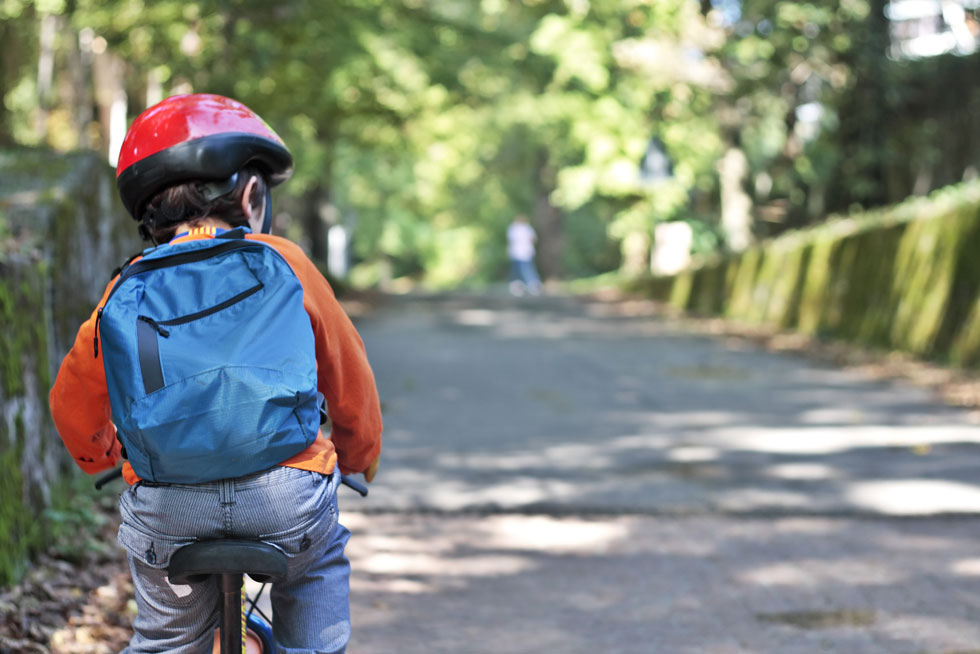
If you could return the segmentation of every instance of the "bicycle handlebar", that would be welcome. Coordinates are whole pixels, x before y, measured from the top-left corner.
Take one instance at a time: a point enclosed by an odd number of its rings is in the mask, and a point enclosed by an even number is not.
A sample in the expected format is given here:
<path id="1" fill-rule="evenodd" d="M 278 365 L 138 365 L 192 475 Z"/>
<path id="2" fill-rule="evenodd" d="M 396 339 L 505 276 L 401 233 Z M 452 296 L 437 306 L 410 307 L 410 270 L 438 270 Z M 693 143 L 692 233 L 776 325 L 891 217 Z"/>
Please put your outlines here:
<path id="1" fill-rule="evenodd" d="M 348 476 L 341 475 L 341 483 L 347 486 L 355 491 L 363 497 L 368 496 L 368 488 L 364 485 Z"/>
<path id="2" fill-rule="evenodd" d="M 118 467 L 96 479 L 95 484 L 95 489 L 100 490 L 108 483 L 118 478 L 122 478 L 122 468 Z M 355 491 L 363 497 L 368 495 L 368 488 L 364 485 L 348 476 L 341 475 L 341 483 L 347 486 Z"/>
<path id="3" fill-rule="evenodd" d="M 95 482 L 95 488 L 100 491 L 104 485 L 117 478 L 122 478 L 122 468 L 118 467 L 99 477 Z"/>

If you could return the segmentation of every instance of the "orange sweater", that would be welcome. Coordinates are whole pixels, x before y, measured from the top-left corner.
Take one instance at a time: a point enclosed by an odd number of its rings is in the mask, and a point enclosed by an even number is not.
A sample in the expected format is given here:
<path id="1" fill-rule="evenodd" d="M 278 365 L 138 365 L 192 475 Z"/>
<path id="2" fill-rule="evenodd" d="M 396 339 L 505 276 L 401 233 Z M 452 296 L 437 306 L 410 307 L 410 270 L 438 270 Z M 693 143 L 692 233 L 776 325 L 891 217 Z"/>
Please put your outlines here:
<path id="1" fill-rule="evenodd" d="M 332 429 L 329 438 L 320 433 L 314 443 L 302 452 L 284 461 L 281 465 L 329 474 L 338 464 L 343 474 L 363 472 L 380 454 L 382 424 L 378 394 L 362 341 L 325 279 L 297 245 L 281 237 L 249 233 L 246 238 L 265 242 L 275 248 L 288 262 L 304 289 L 304 307 L 309 315 L 315 338 L 318 388 L 326 399 Z M 119 461 L 121 447 L 113 424 L 101 350 L 93 357 L 97 307 L 80 328 L 73 346 L 64 359 L 48 399 L 55 425 L 68 450 L 82 470 L 91 474 L 113 467 Z M 195 229 L 171 242 L 213 238 L 214 229 Z M 130 485 L 139 480 L 127 461 L 123 466 L 124 477 Z M 103 306 L 116 280 L 112 279 L 97 306 Z"/>

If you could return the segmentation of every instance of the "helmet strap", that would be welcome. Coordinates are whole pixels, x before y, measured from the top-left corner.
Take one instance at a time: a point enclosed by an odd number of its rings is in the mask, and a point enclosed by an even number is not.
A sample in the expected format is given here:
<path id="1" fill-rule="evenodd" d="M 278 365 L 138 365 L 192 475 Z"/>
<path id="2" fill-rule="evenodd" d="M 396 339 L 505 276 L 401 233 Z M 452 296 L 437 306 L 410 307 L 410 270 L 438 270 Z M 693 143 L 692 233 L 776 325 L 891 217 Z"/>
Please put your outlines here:
<path id="1" fill-rule="evenodd" d="M 225 180 L 214 182 L 197 183 L 197 189 L 208 202 L 213 201 L 229 193 L 234 189 L 239 177 L 239 173 L 235 172 L 232 176 Z"/>
<path id="2" fill-rule="evenodd" d="M 265 196 L 263 226 L 262 224 L 261 233 L 266 234 L 271 233 L 272 214 L 271 203 L 271 190 L 267 186 Z"/>
<path id="3" fill-rule="evenodd" d="M 157 241 L 154 239 L 152 234 L 145 224 L 141 222 L 138 227 L 138 231 L 142 239 L 148 241 L 154 245 L 154 246 L 158 245 Z"/>

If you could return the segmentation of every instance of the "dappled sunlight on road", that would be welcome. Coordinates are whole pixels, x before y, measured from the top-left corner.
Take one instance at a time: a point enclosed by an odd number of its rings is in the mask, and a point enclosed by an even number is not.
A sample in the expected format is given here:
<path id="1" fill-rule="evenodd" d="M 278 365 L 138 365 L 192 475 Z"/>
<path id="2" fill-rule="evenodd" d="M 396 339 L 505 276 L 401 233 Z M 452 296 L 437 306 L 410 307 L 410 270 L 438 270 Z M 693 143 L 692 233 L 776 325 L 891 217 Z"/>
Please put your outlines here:
<path id="1" fill-rule="evenodd" d="M 852 481 L 845 490 L 846 498 L 858 508 L 866 511 L 889 515 L 931 515 L 947 513 L 973 513 L 980 512 L 980 489 L 977 485 L 943 480 L 915 479 L 896 479 L 898 480 Z"/>
<path id="2" fill-rule="evenodd" d="M 611 551 L 622 551 L 630 530 L 625 523 L 604 523 L 593 520 L 536 516 L 484 516 L 468 533 L 434 532 L 431 539 L 422 538 L 413 530 L 373 530 L 379 518 L 357 513 L 345 513 L 344 524 L 358 534 L 349 552 L 356 570 L 355 581 L 362 589 L 383 590 L 387 592 L 436 592 L 441 584 L 453 584 L 453 578 L 474 578 L 523 574 L 538 566 L 536 555 L 597 555 Z M 421 582 L 419 578 L 428 578 L 428 582 Z"/>
<path id="3" fill-rule="evenodd" d="M 839 472 L 832 467 L 824 464 L 814 463 L 787 463 L 768 466 L 761 471 L 763 475 L 786 480 L 809 481 L 835 479 L 841 476 Z"/>
<path id="4" fill-rule="evenodd" d="M 779 428 L 758 426 L 716 429 L 706 434 L 707 441 L 724 445 L 725 449 L 777 454 L 825 455 L 844 452 L 858 448 L 911 448 L 944 444 L 980 444 L 980 429 L 970 426 L 925 426 L 863 425 L 846 428 L 838 427 L 790 426 Z"/>
<path id="5" fill-rule="evenodd" d="M 477 527 L 485 536 L 484 544 L 488 547 L 510 550 L 538 551 L 553 554 L 568 554 L 573 553 L 596 554 L 612 549 L 614 545 L 622 545 L 629 533 L 627 526 L 621 523 L 604 523 L 593 520 L 570 518 L 563 519 L 546 516 L 503 515 L 486 517 Z"/>
<path id="6" fill-rule="evenodd" d="M 418 465 L 386 465 L 379 490 L 364 503 L 370 507 L 429 507 L 443 512 L 473 509 L 543 511 L 565 514 L 577 511 L 692 513 L 716 510 L 741 512 L 880 513 L 888 515 L 919 515 L 932 512 L 980 512 L 980 432 L 972 426 L 888 425 L 817 426 L 810 424 L 789 426 L 733 425 L 733 412 L 699 412 L 633 416 L 634 422 L 646 423 L 647 432 L 590 437 L 587 432 L 568 432 L 567 442 L 555 442 L 544 435 L 526 434 L 528 447 L 509 441 L 472 443 L 438 452 L 420 450 L 417 432 L 394 429 L 385 455 L 401 462 L 418 461 Z M 597 416 L 611 426 L 631 417 L 619 413 Z"/>
<path id="7" fill-rule="evenodd" d="M 980 602 L 974 598 L 980 531 L 980 432 L 965 411 L 941 405 L 919 388 L 878 380 L 792 355 L 773 355 L 744 340 L 728 341 L 685 332 L 647 315 L 606 314 L 563 298 L 521 303 L 504 298 L 449 297 L 418 302 L 410 298 L 360 326 L 379 383 L 387 432 L 381 470 L 367 499 L 343 503 L 355 533 L 351 548 L 358 652 L 385 654 L 384 642 L 399 642 L 399 652 L 471 651 L 473 642 L 492 644 L 485 651 L 730 652 L 811 652 L 815 643 L 835 651 L 880 654 L 968 651 L 980 640 Z M 925 510 L 958 515 L 948 519 L 922 517 Z M 637 647 L 618 650 L 609 633 Z"/>
<path id="8" fill-rule="evenodd" d="M 947 569 L 952 573 L 959 576 L 969 576 L 980 577 L 980 558 L 967 558 L 950 562 Z"/>
<path id="9" fill-rule="evenodd" d="M 814 587 L 828 580 L 839 583 L 844 581 L 855 584 L 891 584 L 900 583 L 908 578 L 908 570 L 896 570 L 891 564 L 882 562 L 856 561 L 850 563 L 839 561 L 806 561 L 794 560 L 790 562 L 775 562 L 761 565 L 740 574 L 736 581 L 741 584 L 760 586 Z"/>
<path id="10" fill-rule="evenodd" d="M 604 649 L 603 633 L 615 634 L 635 648 L 604 648 L 616 652 L 694 652 L 679 645 L 695 642 L 703 652 L 809 652 L 808 644 L 843 652 L 967 652 L 980 637 L 972 588 L 980 571 L 974 545 L 980 538 L 980 524 L 957 520 L 890 521 L 870 519 L 860 522 L 830 518 L 628 517 L 560 518 L 538 515 L 347 514 L 354 535 L 348 550 L 353 566 L 353 612 L 357 652 L 384 654 L 384 643 L 398 642 L 401 654 L 435 651 L 470 651 L 473 643 L 495 643 L 503 631 L 510 646 L 480 651 L 582 651 Z"/>

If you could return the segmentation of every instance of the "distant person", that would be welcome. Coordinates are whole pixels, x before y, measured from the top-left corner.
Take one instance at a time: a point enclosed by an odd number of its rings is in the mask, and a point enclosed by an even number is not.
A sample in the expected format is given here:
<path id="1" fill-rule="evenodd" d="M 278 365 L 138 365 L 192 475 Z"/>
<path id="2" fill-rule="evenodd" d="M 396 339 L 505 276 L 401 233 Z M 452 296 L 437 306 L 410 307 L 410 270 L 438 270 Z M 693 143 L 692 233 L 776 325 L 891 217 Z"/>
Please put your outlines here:
<path id="1" fill-rule="evenodd" d="M 525 290 L 533 295 L 540 295 L 541 283 L 534 262 L 535 253 L 536 233 L 524 214 L 518 214 L 507 229 L 508 253 L 511 263 L 509 289 L 512 294 L 518 296 L 523 295 Z"/>

